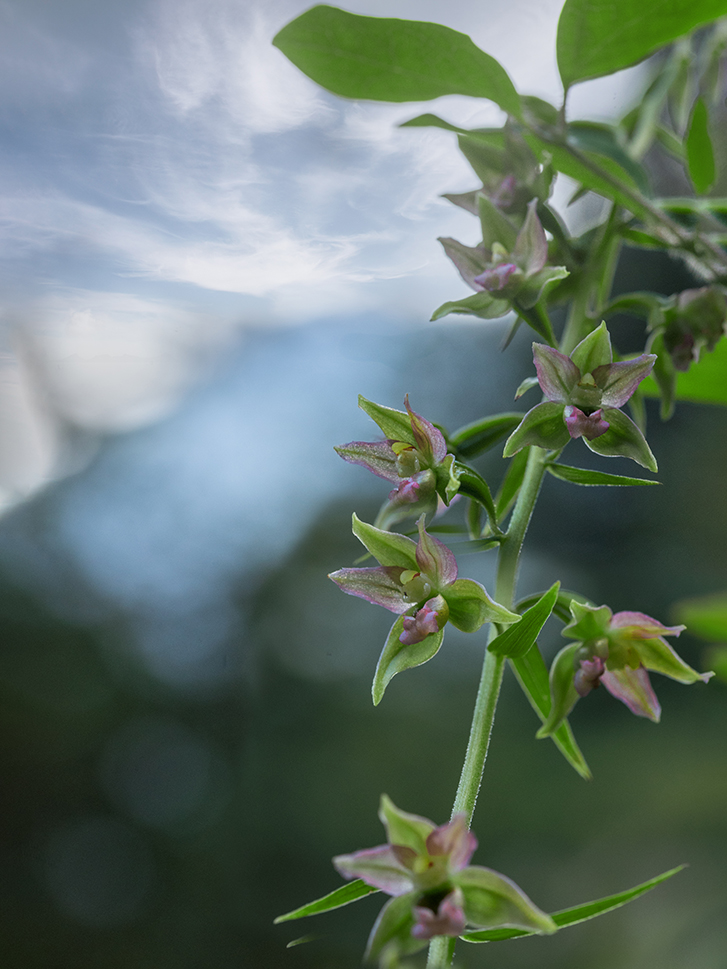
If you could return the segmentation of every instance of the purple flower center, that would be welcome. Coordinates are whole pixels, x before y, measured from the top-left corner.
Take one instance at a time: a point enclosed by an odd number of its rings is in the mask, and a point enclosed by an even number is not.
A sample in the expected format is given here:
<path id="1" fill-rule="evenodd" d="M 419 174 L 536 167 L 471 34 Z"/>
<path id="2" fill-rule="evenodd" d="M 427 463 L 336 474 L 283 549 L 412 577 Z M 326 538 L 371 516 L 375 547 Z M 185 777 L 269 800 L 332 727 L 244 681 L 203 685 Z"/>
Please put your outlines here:
<path id="1" fill-rule="evenodd" d="M 418 610 L 414 617 L 403 617 L 404 630 L 399 637 L 399 641 L 405 645 L 413 645 L 422 641 L 428 636 L 439 631 L 446 623 L 447 617 L 441 607 L 445 603 L 441 596 L 429 600 L 422 608 Z"/>
<path id="2" fill-rule="evenodd" d="M 564 420 L 571 438 L 575 439 L 583 436 L 590 440 L 597 438 L 606 432 L 609 428 L 609 423 L 602 418 L 602 411 L 600 407 L 588 415 L 573 405 L 566 405 L 564 409 Z"/>
<path id="3" fill-rule="evenodd" d="M 478 284 L 485 290 L 489 292 L 494 292 L 502 290 L 508 282 L 512 274 L 517 271 L 517 266 L 513 263 L 503 263 L 493 268 L 487 269 L 482 273 L 474 278 L 474 282 Z"/>
<path id="4" fill-rule="evenodd" d="M 574 678 L 574 686 L 579 696 L 584 697 L 599 685 L 600 679 L 605 670 L 605 665 L 603 660 L 599 656 L 595 656 L 591 659 L 585 659 L 581 660 Z"/>

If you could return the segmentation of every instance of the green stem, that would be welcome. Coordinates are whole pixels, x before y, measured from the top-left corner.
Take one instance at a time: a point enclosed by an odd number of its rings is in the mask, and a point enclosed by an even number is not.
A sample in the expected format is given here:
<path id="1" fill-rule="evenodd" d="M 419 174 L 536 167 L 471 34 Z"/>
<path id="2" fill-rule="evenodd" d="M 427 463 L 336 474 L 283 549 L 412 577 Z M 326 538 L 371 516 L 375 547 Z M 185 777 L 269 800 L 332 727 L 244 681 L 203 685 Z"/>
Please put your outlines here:
<path id="1" fill-rule="evenodd" d="M 465 758 L 453 808 L 453 814 L 465 813 L 470 824 L 480 788 L 504 670 L 505 658 L 486 650 Z M 533 446 L 530 451 L 524 477 L 506 536 L 500 547 L 495 595 L 497 601 L 508 608 L 512 607 L 522 546 L 540 488 L 545 468 L 546 451 Z M 430 944 L 427 969 L 448 969 L 453 958 L 455 940 L 442 936 L 433 939 Z M 492 625 L 490 632 L 490 640 L 497 631 Z"/>

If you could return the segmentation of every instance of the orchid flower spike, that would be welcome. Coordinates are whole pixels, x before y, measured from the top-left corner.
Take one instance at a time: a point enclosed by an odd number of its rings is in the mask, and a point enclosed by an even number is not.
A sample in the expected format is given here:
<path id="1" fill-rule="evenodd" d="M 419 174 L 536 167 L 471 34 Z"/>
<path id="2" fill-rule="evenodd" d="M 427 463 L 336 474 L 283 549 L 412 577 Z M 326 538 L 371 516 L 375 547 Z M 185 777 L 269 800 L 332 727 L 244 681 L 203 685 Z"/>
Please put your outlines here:
<path id="1" fill-rule="evenodd" d="M 614 363 L 610 338 L 605 322 L 600 324 L 567 356 L 544 344 L 533 343 L 533 351 L 537 378 L 546 400 L 527 412 L 506 443 L 503 456 L 510 457 L 526 446 L 532 445 L 555 450 L 561 449 L 573 438 L 582 438 L 591 450 L 603 456 L 622 456 L 630 458 L 653 472 L 657 472 L 657 463 L 641 431 L 620 408 L 631 398 L 641 381 L 651 372 L 657 357 L 653 354 L 643 354 L 631 360 Z"/>
<path id="2" fill-rule="evenodd" d="M 456 558 L 449 548 L 426 532 L 424 514 L 418 520 L 419 539 L 416 543 L 405 536 L 380 529 L 361 521 L 353 514 L 353 532 L 381 565 L 375 567 L 342 569 L 328 575 L 343 591 L 381 606 L 398 616 L 391 630 L 378 664 L 373 688 L 374 702 L 378 703 L 392 677 L 402 670 L 421 665 L 433 657 L 441 645 L 444 627 L 448 621 L 461 631 L 474 632 L 486 622 L 511 623 L 519 621 L 520 617 L 491 599 L 484 587 L 474 580 L 459 578 Z"/>
<path id="3" fill-rule="evenodd" d="M 625 611 L 614 614 L 607 606 L 594 607 L 573 601 L 570 606 L 572 620 L 562 631 L 563 635 L 577 641 L 561 649 L 554 660 L 550 672 L 551 712 L 536 736 L 545 737 L 554 733 L 580 697 L 584 697 L 601 684 L 635 714 L 659 722 L 661 709 L 651 685 L 647 670 L 658 672 L 682 683 L 708 682 L 714 673 L 699 673 L 685 663 L 663 637 L 679 635 L 684 629 L 683 625 L 668 627 L 642 613 Z"/>
<path id="4" fill-rule="evenodd" d="M 518 928 L 541 934 L 551 934 L 557 927 L 552 918 L 540 910 L 510 879 L 488 868 L 468 865 L 477 845 L 476 837 L 468 830 L 466 815 L 457 813 L 448 824 L 436 826 L 431 820 L 399 810 L 384 794 L 381 799 L 379 816 L 387 832 L 388 844 L 333 858 L 334 867 L 347 879 L 358 878 L 391 896 L 379 915 L 369 937 L 365 958 L 372 961 L 393 950 L 398 956 L 416 952 L 435 936 L 460 936 L 468 926 L 479 928 Z"/>

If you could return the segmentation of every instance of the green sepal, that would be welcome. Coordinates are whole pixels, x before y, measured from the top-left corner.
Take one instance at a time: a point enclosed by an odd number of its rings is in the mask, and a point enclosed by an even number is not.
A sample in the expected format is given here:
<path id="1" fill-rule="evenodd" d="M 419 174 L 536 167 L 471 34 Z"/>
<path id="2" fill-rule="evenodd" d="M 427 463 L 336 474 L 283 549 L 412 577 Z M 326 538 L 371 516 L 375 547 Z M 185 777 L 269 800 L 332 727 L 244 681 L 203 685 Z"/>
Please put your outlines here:
<path id="1" fill-rule="evenodd" d="M 464 426 L 456 431 L 450 436 L 449 443 L 462 457 L 471 458 L 481 454 L 493 447 L 513 430 L 519 423 L 522 417 L 522 413 L 508 412 L 487 417 Z"/>
<path id="2" fill-rule="evenodd" d="M 478 209 L 482 230 L 482 243 L 486 248 L 491 250 L 494 242 L 500 243 L 507 252 L 512 252 L 518 235 L 517 230 L 501 210 L 497 208 L 487 196 L 480 194 L 478 198 Z"/>
<path id="3" fill-rule="evenodd" d="M 431 317 L 431 321 L 435 321 L 449 314 L 461 314 L 474 316 L 484 319 L 497 319 L 506 315 L 512 309 L 509 301 L 495 298 L 485 290 L 460 300 L 446 302 L 436 309 Z"/>
<path id="4" fill-rule="evenodd" d="M 386 947 L 393 943 L 402 954 L 416 952 L 427 944 L 411 937 L 411 930 L 414 924 L 413 907 L 418 893 L 413 892 L 392 898 L 382 908 L 370 933 L 363 961 L 373 963 L 379 958 Z"/>
<path id="5" fill-rule="evenodd" d="M 688 171 L 695 189 L 698 195 L 703 195 L 707 193 L 714 182 L 716 175 L 716 171 L 714 151 L 709 133 L 707 108 L 703 98 L 698 97 L 694 103 L 689 127 L 685 141 Z"/>
<path id="6" fill-rule="evenodd" d="M 540 650 L 536 645 L 523 656 L 509 661 L 518 681 L 533 709 L 543 722 L 547 719 L 551 706 L 548 671 Z M 574 737 L 570 726 L 566 720 L 550 735 L 552 740 L 568 762 L 583 779 L 592 780 L 592 774 L 584 757 Z"/>
<path id="7" fill-rule="evenodd" d="M 473 469 L 458 463 L 455 466 L 460 493 L 477 501 L 485 508 L 495 534 L 499 534 L 494 502 L 488 485 L 484 478 Z"/>
<path id="8" fill-rule="evenodd" d="M 685 684 L 692 684 L 699 681 L 706 682 L 715 674 L 711 672 L 700 674 L 681 659 L 673 648 L 665 641 L 659 637 L 648 640 L 640 640 L 634 644 L 641 662 L 647 670 L 657 672 Z"/>
<path id="9" fill-rule="evenodd" d="M 516 498 L 523 480 L 529 454 L 526 450 L 522 450 L 512 459 L 495 499 L 496 510 L 498 522 L 501 522 L 513 504 Z"/>
<path id="10" fill-rule="evenodd" d="M 274 924 L 280 923 L 329 911 L 349 904 L 372 893 L 380 890 L 365 883 L 362 879 L 357 879 L 342 886 L 328 894 L 314 901 L 275 918 Z"/>
<path id="11" fill-rule="evenodd" d="M 589 333 L 575 348 L 570 355 L 572 362 L 578 367 L 582 374 L 591 373 L 597 366 L 612 364 L 613 358 L 610 336 L 604 321 L 599 326 Z"/>
<path id="12" fill-rule="evenodd" d="M 580 642 L 563 647 L 553 661 L 550 672 L 550 678 L 551 707 L 548 717 L 536 734 L 536 739 L 542 739 L 551 735 L 568 715 L 579 698 L 574 686 L 574 667 L 573 662 L 576 651 L 580 648 Z"/>
<path id="13" fill-rule="evenodd" d="M 418 572 L 419 568 L 416 558 L 416 544 L 410 539 L 397 533 L 382 530 L 360 520 L 354 512 L 352 519 L 352 530 L 354 534 L 374 557 L 384 566 L 395 566 Z"/>
<path id="14" fill-rule="evenodd" d="M 574 484 L 584 486 L 626 486 L 659 485 L 659 481 L 610 474 L 593 470 L 574 467 L 549 462 L 546 466 L 549 473 L 559 479 Z"/>
<path id="15" fill-rule="evenodd" d="M 541 299 L 547 289 L 553 284 L 569 275 L 569 271 L 563 266 L 547 266 L 531 276 L 525 277 L 517 291 L 517 302 L 522 309 L 529 310 Z M 541 325 L 537 330 L 541 335 L 546 336 Z M 528 317 L 527 321 L 529 325 L 533 325 Z"/>
<path id="16" fill-rule="evenodd" d="M 486 622 L 505 623 L 512 624 L 521 622 L 521 617 L 493 600 L 479 583 L 470 579 L 458 579 L 441 591 L 449 608 L 449 621 L 457 628 L 465 632 L 475 632 Z"/>
<path id="17" fill-rule="evenodd" d="M 551 614 L 558 598 L 560 582 L 556 582 L 537 602 L 524 613 L 520 622 L 510 627 L 491 641 L 488 647 L 493 653 L 510 657 L 521 657 L 532 648 L 543 626 Z"/>
<path id="18" fill-rule="evenodd" d="M 416 442 L 412 428 L 411 419 L 408 413 L 374 403 L 359 395 L 358 405 L 379 427 L 387 439 L 404 442 L 414 446 Z"/>
<path id="19" fill-rule="evenodd" d="M 507 441 L 503 452 L 503 458 L 511 457 L 524 447 L 533 445 L 548 449 L 556 450 L 565 446 L 571 439 L 563 417 L 564 404 L 550 401 L 546 401 L 537 405 L 525 414 L 520 424 L 510 436 Z"/>
<path id="20" fill-rule="evenodd" d="M 581 923 L 612 911 L 636 899 L 684 869 L 685 865 L 680 865 L 628 890 L 553 913 L 551 917 L 557 928 L 564 928 Z M 502 941 L 534 934 L 530 931 L 515 929 L 493 929 L 465 933 L 460 938 L 464 941 L 472 943 L 481 943 L 495 941 Z"/>
<path id="21" fill-rule="evenodd" d="M 583 439 L 589 449 L 602 456 L 613 457 L 627 457 L 654 473 L 658 472 L 658 466 L 655 458 L 643 434 L 632 420 L 620 410 L 613 408 L 603 408 L 602 413 L 603 419 L 611 425 L 605 433 L 591 440 L 585 437 Z"/>
<path id="22" fill-rule="evenodd" d="M 461 890 L 463 895 L 463 909 L 468 922 L 483 927 L 501 927 L 508 926 L 524 928 L 539 934 L 550 934 L 557 931 L 557 927 L 551 918 L 534 905 L 518 886 L 508 879 L 496 872 L 480 866 L 470 866 L 457 873 L 452 880 Z"/>
<path id="23" fill-rule="evenodd" d="M 399 638 L 404 628 L 404 616 L 399 616 L 393 624 L 379 659 L 372 684 L 372 698 L 375 706 L 381 702 L 387 687 L 394 676 L 401 672 L 424 664 L 434 657 L 440 648 L 443 638 L 444 630 L 430 634 L 422 641 L 413 645 L 406 645 L 400 642 Z"/>
<path id="24" fill-rule="evenodd" d="M 571 621 L 562 629 L 563 636 L 585 642 L 605 637 L 609 631 L 612 614 L 611 609 L 607 606 L 593 606 L 589 604 L 580 602 L 574 599 L 570 604 Z"/>
<path id="25" fill-rule="evenodd" d="M 428 820 L 420 816 L 405 812 L 398 808 L 385 793 L 381 795 L 378 815 L 386 830 L 389 844 L 402 846 L 410 848 L 420 855 L 427 855 L 426 840 L 428 836 L 434 829 L 434 825 Z"/>

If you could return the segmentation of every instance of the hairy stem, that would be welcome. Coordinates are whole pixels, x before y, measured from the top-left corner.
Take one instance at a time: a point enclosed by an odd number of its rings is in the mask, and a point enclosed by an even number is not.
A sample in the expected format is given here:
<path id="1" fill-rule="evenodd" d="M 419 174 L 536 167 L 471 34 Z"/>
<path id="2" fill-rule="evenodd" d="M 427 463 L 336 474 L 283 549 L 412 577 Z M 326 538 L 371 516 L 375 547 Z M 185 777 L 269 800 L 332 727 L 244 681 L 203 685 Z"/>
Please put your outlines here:
<path id="1" fill-rule="evenodd" d="M 470 824 L 473 815 L 482 780 L 506 658 L 486 650 L 464 763 L 453 807 L 453 814 L 465 813 Z M 546 451 L 533 446 L 530 451 L 524 477 L 506 536 L 500 547 L 495 595 L 497 601 L 510 609 L 513 604 L 517 575 L 522 546 L 540 488 L 545 468 Z M 445 969 L 450 966 L 454 953 L 455 940 L 440 936 L 430 942 L 427 969 Z M 498 632 L 491 626 L 490 639 Z"/>

